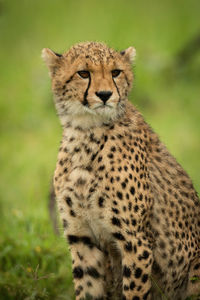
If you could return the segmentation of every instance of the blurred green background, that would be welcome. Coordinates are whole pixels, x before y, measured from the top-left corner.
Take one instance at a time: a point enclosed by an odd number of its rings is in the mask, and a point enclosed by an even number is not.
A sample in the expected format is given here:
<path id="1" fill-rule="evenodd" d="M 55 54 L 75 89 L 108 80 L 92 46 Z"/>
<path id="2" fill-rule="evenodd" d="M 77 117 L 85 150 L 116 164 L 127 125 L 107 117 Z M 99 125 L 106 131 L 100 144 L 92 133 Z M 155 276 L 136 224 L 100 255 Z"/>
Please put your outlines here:
<path id="1" fill-rule="evenodd" d="M 112 47 L 121 50 L 132 45 L 136 47 L 137 55 L 134 86 L 130 99 L 144 115 L 147 120 L 190 175 L 198 192 L 200 191 L 200 157 L 200 47 L 199 43 L 200 27 L 200 0 L 154 0 L 150 1 L 136 0 L 103 0 L 99 1 L 85 0 L 24 0 L 18 1 L 0 0 L 0 124 L 1 128 L 0 145 L 1 174 L 0 187 L 0 299 L 73 299 L 73 288 L 71 278 L 71 263 L 65 240 L 62 235 L 58 237 L 54 235 L 48 212 L 48 197 L 51 179 L 54 169 L 61 136 L 61 128 L 54 108 L 47 69 L 41 59 L 41 51 L 43 47 L 49 47 L 60 54 L 75 43 L 88 40 L 103 41 Z"/>

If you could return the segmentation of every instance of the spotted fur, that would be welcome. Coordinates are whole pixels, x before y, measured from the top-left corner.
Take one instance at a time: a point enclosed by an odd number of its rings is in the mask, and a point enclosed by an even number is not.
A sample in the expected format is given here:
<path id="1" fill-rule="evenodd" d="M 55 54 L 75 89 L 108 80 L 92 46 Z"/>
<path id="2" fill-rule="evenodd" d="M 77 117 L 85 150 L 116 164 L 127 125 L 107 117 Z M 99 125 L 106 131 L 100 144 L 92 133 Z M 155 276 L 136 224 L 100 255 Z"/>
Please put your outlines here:
<path id="1" fill-rule="evenodd" d="M 169 152 L 133 105 L 128 101 L 127 97 L 132 85 L 133 77 L 131 66 L 136 51 L 131 47 L 124 51 L 118 52 L 101 43 L 89 42 L 76 45 L 61 56 L 48 49 L 43 49 L 43 57 L 49 68 L 56 108 L 63 127 L 63 134 L 54 179 L 54 184 L 58 207 L 63 224 L 65 234 L 71 251 L 76 300 L 102 300 L 109 299 L 118 300 L 167 299 L 174 300 L 183 299 L 200 291 L 199 281 L 193 278 L 200 278 L 200 202 L 189 177 Z"/>

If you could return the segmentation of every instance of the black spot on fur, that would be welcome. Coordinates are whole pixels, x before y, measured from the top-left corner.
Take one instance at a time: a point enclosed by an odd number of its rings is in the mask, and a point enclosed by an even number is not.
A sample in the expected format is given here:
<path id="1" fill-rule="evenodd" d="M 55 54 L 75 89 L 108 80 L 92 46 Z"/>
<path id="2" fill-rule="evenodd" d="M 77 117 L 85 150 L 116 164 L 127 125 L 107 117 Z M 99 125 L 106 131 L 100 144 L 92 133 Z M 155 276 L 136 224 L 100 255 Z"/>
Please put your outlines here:
<path id="1" fill-rule="evenodd" d="M 145 283 L 146 283 L 148 279 L 148 275 L 146 274 L 145 273 L 142 277 L 142 282 Z"/>
<path id="2" fill-rule="evenodd" d="M 135 282 L 133 280 L 130 284 L 130 288 L 132 291 L 135 287 Z"/>
<path id="3" fill-rule="evenodd" d="M 99 272 L 95 269 L 97 268 L 92 267 L 88 267 L 86 270 L 86 273 L 90 276 L 96 279 L 98 279 L 100 276 Z"/>
<path id="4" fill-rule="evenodd" d="M 82 244 L 84 244 L 90 247 L 91 249 L 93 246 L 93 244 L 90 238 L 86 236 L 82 236 L 81 238 L 80 236 L 80 241 L 84 243 Z"/>
<path id="5" fill-rule="evenodd" d="M 137 223 L 135 219 L 132 219 L 131 222 L 133 226 L 136 226 Z"/>
<path id="6" fill-rule="evenodd" d="M 102 207 L 103 207 L 104 199 L 103 197 L 99 197 L 98 202 L 99 206 Z"/>
<path id="7" fill-rule="evenodd" d="M 121 227 L 121 223 L 119 219 L 115 217 L 113 217 L 112 220 L 112 224 L 117 226 L 120 227 Z"/>
<path id="8" fill-rule="evenodd" d="M 124 265 L 123 272 L 123 276 L 129 278 L 131 275 L 131 271 L 129 267 L 125 266 Z"/>
<path id="9" fill-rule="evenodd" d="M 105 165 L 103 165 L 98 168 L 99 171 L 103 171 L 105 169 Z"/>
<path id="10" fill-rule="evenodd" d="M 117 196 L 121 201 L 123 198 L 123 194 L 121 192 L 117 191 Z"/>
<path id="11" fill-rule="evenodd" d="M 194 270 L 196 270 L 200 269 L 200 263 L 199 263 L 194 266 Z"/>
<path id="12" fill-rule="evenodd" d="M 134 195 L 135 193 L 135 188 L 132 186 L 130 189 L 131 194 Z"/>
<path id="13" fill-rule="evenodd" d="M 79 242 L 79 238 L 77 236 L 73 235 L 69 235 L 67 236 L 69 244 L 71 244 L 78 243 Z"/>
<path id="14" fill-rule="evenodd" d="M 149 252 L 145 250 L 144 249 L 142 256 L 144 259 L 148 259 L 149 255 Z"/>
<path id="15" fill-rule="evenodd" d="M 83 278 L 84 272 L 83 274 L 83 270 L 79 265 L 77 268 L 76 266 L 73 270 L 73 274 L 74 278 L 79 279 Z"/>
<path id="16" fill-rule="evenodd" d="M 133 250 L 132 243 L 129 241 L 128 243 L 127 241 L 124 247 L 127 252 L 131 252 Z"/>
<path id="17" fill-rule="evenodd" d="M 70 197 L 66 197 L 65 200 L 69 207 L 73 206 L 72 205 L 72 201 Z"/>
<path id="18" fill-rule="evenodd" d="M 76 215 L 74 211 L 72 210 L 70 210 L 70 215 L 74 217 L 76 217 Z"/>
<path id="19" fill-rule="evenodd" d="M 119 214 L 119 210 L 115 208 L 112 208 L 112 210 L 115 214 Z"/>
<path id="20" fill-rule="evenodd" d="M 115 232 L 114 234 L 113 232 L 113 235 L 116 239 L 121 240 L 125 240 L 124 236 L 119 232 Z"/>
<path id="21" fill-rule="evenodd" d="M 135 271 L 135 276 L 136 278 L 140 278 L 141 274 L 142 274 L 142 270 L 139 268 L 138 267 Z"/>

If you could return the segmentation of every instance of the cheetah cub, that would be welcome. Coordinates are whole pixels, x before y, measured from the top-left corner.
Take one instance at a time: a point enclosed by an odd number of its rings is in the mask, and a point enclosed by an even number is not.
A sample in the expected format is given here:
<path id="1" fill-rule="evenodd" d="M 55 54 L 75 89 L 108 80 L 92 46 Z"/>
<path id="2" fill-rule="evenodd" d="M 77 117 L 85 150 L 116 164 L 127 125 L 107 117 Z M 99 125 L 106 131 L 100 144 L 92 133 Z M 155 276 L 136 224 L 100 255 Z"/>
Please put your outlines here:
<path id="1" fill-rule="evenodd" d="M 87 42 L 78 44 L 62 55 L 57 54 L 46 48 L 42 52 L 43 58 L 49 68 L 56 108 L 63 128 L 63 134 L 54 179 L 54 185 L 58 207 L 63 224 L 65 234 L 71 251 L 76 300 L 104 300 L 108 299 L 119 300 L 160 299 L 179 300 L 200 292 L 200 202 L 189 177 L 168 151 L 140 114 L 127 98 L 132 86 L 133 77 L 131 66 L 135 56 L 135 50 L 132 46 L 121 52 L 116 51 L 101 43 Z"/>

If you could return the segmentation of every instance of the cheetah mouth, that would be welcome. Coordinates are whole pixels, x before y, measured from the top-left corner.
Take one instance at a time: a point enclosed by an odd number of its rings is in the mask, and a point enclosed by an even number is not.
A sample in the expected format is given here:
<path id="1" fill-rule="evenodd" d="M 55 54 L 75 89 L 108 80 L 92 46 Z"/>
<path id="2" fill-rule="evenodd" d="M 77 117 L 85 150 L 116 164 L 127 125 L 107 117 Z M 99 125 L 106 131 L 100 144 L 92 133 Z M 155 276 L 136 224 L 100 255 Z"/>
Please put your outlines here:
<path id="1" fill-rule="evenodd" d="M 100 109 L 105 109 L 110 108 L 108 109 L 113 109 L 113 106 L 112 106 L 108 104 L 101 104 L 97 106 L 93 109 L 97 110 Z"/>

